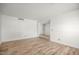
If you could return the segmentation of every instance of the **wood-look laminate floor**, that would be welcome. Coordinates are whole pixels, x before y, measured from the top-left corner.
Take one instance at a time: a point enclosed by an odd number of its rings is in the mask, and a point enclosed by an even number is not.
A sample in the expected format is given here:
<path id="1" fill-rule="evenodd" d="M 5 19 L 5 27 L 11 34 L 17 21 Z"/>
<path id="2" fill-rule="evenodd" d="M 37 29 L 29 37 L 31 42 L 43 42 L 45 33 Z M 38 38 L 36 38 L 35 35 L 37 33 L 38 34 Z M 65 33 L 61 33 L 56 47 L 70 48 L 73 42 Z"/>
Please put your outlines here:
<path id="1" fill-rule="evenodd" d="M 3 43 L 1 49 L 1 54 L 8 55 L 79 55 L 79 49 L 74 48 L 61 44 L 53 42 L 51 42 L 42 38 L 33 38 L 31 39 L 26 39 L 20 40 L 9 42 Z"/>

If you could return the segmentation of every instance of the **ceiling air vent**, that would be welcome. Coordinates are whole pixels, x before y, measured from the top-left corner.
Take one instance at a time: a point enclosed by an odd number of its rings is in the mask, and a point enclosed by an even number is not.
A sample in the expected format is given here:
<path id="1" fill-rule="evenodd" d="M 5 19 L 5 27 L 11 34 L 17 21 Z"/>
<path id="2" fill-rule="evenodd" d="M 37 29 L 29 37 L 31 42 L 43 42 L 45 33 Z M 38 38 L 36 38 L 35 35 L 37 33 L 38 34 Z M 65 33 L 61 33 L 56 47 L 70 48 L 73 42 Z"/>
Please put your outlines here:
<path id="1" fill-rule="evenodd" d="M 18 20 L 25 20 L 22 18 L 18 18 Z"/>

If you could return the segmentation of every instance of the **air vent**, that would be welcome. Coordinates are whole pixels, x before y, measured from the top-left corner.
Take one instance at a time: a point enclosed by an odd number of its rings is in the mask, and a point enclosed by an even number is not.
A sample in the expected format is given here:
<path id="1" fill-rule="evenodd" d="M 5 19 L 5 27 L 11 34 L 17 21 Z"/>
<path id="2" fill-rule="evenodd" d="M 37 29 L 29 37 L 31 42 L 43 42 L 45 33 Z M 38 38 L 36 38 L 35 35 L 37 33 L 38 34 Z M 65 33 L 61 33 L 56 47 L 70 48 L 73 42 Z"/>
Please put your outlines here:
<path id="1" fill-rule="evenodd" d="M 25 20 L 22 18 L 18 18 L 18 20 Z"/>

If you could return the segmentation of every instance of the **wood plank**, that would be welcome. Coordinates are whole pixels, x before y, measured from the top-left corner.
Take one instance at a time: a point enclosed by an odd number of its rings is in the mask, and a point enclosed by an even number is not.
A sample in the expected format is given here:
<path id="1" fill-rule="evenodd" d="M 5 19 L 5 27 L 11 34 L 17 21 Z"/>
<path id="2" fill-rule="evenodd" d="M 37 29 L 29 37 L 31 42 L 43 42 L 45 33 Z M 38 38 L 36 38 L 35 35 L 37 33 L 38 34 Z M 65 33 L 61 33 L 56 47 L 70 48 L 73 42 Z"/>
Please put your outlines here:
<path id="1" fill-rule="evenodd" d="M 61 44 L 54 42 L 47 41 L 46 39 L 40 38 L 32 38 L 30 39 L 26 39 L 14 41 L 3 43 L 1 48 L 2 50 L 0 52 L 5 55 L 8 55 L 6 54 L 11 55 L 79 55 L 79 49 L 71 47 Z"/>

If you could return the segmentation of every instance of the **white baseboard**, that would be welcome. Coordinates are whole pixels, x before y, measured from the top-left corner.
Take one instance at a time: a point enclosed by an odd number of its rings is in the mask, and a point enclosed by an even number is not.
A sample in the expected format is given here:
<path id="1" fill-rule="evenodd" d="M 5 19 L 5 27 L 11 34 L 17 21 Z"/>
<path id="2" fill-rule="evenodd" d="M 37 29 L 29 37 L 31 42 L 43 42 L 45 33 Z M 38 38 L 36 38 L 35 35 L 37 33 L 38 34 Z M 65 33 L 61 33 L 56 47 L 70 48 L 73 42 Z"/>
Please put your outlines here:
<path id="1" fill-rule="evenodd" d="M 79 50 L 79 46 L 73 45 L 65 42 L 53 40 L 50 40 L 50 41 L 59 43 L 65 45 L 75 48 L 78 48 Z"/>
<path id="2" fill-rule="evenodd" d="M 34 37 L 28 37 L 18 38 L 12 39 L 8 39 L 4 41 L 3 39 L 2 42 L 2 43 L 7 42 L 19 40 L 28 39 L 38 37 L 40 36 L 36 36 Z"/>

